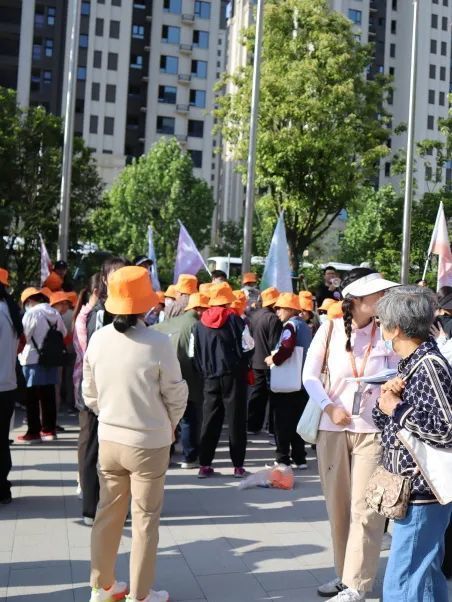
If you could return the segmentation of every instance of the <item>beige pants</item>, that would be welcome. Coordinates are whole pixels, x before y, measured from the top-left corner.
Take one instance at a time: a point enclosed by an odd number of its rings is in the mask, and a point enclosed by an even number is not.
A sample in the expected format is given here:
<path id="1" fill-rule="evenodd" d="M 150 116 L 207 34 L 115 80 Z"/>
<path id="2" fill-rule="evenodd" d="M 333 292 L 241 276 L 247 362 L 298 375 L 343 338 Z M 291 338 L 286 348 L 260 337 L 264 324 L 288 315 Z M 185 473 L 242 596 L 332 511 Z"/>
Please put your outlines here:
<path id="1" fill-rule="evenodd" d="M 158 539 L 158 530 L 163 499 L 165 476 L 169 461 L 169 447 L 154 449 L 141 449 L 106 441 L 99 441 L 99 464 L 100 500 L 91 536 L 91 587 L 108 588 L 115 582 L 115 563 L 122 533 L 127 514 L 130 494 L 132 498 L 132 545 L 130 559 L 130 592 L 135 598 L 142 599 L 147 596 L 154 582 Z"/>
<path id="2" fill-rule="evenodd" d="M 385 521 L 383 517 L 368 509 L 365 500 L 365 490 L 369 479 L 380 459 L 381 449 L 378 434 L 319 431 L 317 450 L 320 477 L 328 511 L 334 550 L 335 566 L 337 574 L 348 587 L 364 591 L 371 591 L 378 568 L 381 544 Z"/>

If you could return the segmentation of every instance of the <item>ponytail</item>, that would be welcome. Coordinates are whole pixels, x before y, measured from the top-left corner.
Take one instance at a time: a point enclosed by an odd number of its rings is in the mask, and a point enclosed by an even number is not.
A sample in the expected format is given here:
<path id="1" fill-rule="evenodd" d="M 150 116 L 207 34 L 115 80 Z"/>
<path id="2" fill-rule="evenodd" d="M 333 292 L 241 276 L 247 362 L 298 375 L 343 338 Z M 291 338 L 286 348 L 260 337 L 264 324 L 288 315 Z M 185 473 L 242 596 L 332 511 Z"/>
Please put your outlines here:
<path id="1" fill-rule="evenodd" d="M 113 325 L 116 330 L 121 333 L 125 333 L 129 328 L 136 326 L 138 318 L 138 315 L 116 315 L 113 320 Z"/>
<path id="2" fill-rule="evenodd" d="M 353 302 L 353 298 L 348 296 L 347 296 L 342 304 L 343 318 L 345 330 L 346 338 L 347 338 L 345 347 L 347 352 L 351 352 L 352 350 L 351 340 L 352 330 L 352 322 L 353 316 L 352 312 Z"/>

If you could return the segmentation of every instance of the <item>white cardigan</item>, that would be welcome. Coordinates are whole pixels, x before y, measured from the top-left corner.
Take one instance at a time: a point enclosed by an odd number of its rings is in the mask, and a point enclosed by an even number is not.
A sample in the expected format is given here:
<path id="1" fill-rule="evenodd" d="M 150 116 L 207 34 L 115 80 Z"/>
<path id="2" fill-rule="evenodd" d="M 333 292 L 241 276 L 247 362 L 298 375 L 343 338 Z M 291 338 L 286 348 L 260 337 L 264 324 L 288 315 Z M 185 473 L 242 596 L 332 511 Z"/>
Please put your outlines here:
<path id="1" fill-rule="evenodd" d="M 31 338 L 33 338 L 39 348 L 40 348 L 49 329 L 49 324 L 56 324 L 58 330 L 66 337 L 67 331 L 59 312 L 46 303 L 41 303 L 32 307 L 25 312 L 22 320 L 26 339 L 26 344 L 22 352 L 19 356 L 19 360 L 22 366 L 27 365 L 39 364 L 39 357 L 38 352 Z"/>

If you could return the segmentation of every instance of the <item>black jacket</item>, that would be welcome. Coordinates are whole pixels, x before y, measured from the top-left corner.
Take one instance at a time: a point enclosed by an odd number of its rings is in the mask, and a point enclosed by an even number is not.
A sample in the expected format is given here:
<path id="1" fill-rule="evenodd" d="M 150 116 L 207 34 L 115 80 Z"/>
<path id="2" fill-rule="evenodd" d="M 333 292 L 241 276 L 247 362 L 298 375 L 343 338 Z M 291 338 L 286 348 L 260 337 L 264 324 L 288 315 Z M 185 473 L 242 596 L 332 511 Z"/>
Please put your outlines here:
<path id="1" fill-rule="evenodd" d="M 251 362 L 252 368 L 258 370 L 264 370 L 268 368 L 264 360 L 276 347 L 280 337 L 282 329 L 282 323 L 273 311 L 268 308 L 263 308 L 255 311 L 250 314 L 250 330 L 255 342 L 255 347 Z"/>

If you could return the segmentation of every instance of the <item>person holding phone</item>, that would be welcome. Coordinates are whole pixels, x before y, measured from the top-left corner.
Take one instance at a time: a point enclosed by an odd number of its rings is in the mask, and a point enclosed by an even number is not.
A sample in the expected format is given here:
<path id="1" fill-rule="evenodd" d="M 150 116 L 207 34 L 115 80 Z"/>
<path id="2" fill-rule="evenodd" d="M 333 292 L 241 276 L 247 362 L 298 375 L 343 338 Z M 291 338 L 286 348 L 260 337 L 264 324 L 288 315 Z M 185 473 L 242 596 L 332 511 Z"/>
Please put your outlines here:
<path id="1" fill-rule="evenodd" d="M 341 299 L 340 286 L 341 280 L 335 268 L 331 266 L 327 266 L 323 271 L 324 281 L 319 287 L 316 292 L 316 297 L 317 307 L 322 306 L 324 300 L 328 298 L 336 300 L 336 301 Z"/>

